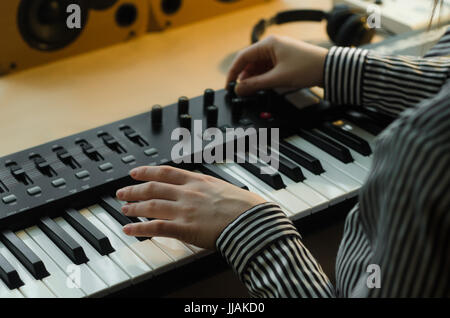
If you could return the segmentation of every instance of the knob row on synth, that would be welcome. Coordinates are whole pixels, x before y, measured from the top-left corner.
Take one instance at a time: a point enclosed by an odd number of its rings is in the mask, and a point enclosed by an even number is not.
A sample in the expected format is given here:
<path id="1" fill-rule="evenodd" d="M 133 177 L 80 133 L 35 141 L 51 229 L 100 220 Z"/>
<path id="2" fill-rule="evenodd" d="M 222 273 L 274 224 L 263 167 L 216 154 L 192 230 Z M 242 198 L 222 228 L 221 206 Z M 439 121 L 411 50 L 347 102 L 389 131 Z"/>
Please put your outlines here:
<path id="1" fill-rule="evenodd" d="M 268 92 L 264 91 L 258 92 L 251 102 L 248 98 L 236 96 L 235 90 L 237 83 L 235 82 L 230 82 L 227 87 L 227 100 L 231 106 L 234 119 L 239 119 L 242 114 L 243 109 L 251 104 L 257 104 L 260 109 L 264 112 L 265 116 L 270 116 L 269 108 L 270 104 L 270 97 Z M 215 104 L 215 98 L 216 92 L 212 89 L 205 89 L 203 97 L 203 104 L 206 115 L 208 127 L 213 127 L 217 125 L 219 114 L 219 109 Z M 192 118 L 190 115 L 190 101 L 188 97 L 183 96 L 178 99 L 178 114 L 180 127 L 190 129 L 192 124 Z M 156 128 L 162 127 L 163 119 L 163 108 L 159 105 L 154 105 L 151 111 L 152 125 Z"/>

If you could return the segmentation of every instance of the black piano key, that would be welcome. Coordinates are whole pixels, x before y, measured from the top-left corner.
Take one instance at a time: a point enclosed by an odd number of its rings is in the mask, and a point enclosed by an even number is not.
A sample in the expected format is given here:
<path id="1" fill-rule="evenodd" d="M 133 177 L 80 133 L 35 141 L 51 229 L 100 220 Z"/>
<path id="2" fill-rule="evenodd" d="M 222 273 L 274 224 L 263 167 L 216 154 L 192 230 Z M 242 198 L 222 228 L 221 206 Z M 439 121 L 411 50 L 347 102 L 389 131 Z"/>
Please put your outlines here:
<path id="1" fill-rule="evenodd" d="M 343 113 L 342 116 L 343 117 L 349 121 L 355 124 L 361 128 L 372 134 L 376 136 L 380 134 L 385 128 L 374 120 L 374 119 L 367 115 L 356 111 L 350 110 Z"/>
<path id="2" fill-rule="evenodd" d="M 269 166 L 259 160 L 255 163 L 251 163 L 249 159 L 248 155 L 244 155 L 236 154 L 236 163 L 243 167 L 246 170 L 268 185 L 277 190 L 282 189 L 286 187 L 279 173 L 275 171 L 269 174 L 264 174 L 260 172 L 263 167 L 267 168 Z M 243 159 L 242 161 L 239 159 Z"/>
<path id="3" fill-rule="evenodd" d="M 88 262 L 89 260 L 86 255 L 82 247 L 68 234 L 53 220 L 48 217 L 43 217 L 45 218 L 41 218 L 38 224 L 39 228 L 70 258 L 76 265 L 80 265 Z"/>
<path id="4" fill-rule="evenodd" d="M 371 149 L 369 143 L 360 137 L 355 135 L 352 133 L 334 125 L 330 123 L 325 123 L 318 129 L 322 132 L 332 137 L 341 142 L 352 149 L 365 156 L 368 156 L 372 154 L 372 150 Z"/>
<path id="5" fill-rule="evenodd" d="M 339 144 L 322 134 L 312 131 L 305 130 L 301 128 L 298 132 L 299 136 L 300 136 L 322 150 L 344 163 L 350 163 L 354 161 L 350 153 L 349 149 Z"/>
<path id="6" fill-rule="evenodd" d="M 31 274 L 38 280 L 40 280 L 50 275 L 41 259 L 21 240 L 11 231 L 5 229 L 0 235 L 2 241 L 5 245 L 12 253 Z"/>
<path id="7" fill-rule="evenodd" d="M 300 165 L 310 171 L 314 174 L 319 175 L 325 172 L 319 160 L 316 158 L 310 155 L 304 151 L 289 143 L 282 140 L 279 144 L 279 150 L 282 154 Z"/>
<path id="8" fill-rule="evenodd" d="M 101 197 L 100 206 L 101 206 L 115 219 L 123 226 L 134 223 L 139 223 L 140 221 L 138 218 L 130 217 L 125 216 L 122 211 L 122 205 L 116 200 L 110 196 L 103 196 Z"/>
<path id="9" fill-rule="evenodd" d="M 360 111 L 366 114 L 370 117 L 375 121 L 376 121 L 379 126 L 386 128 L 394 121 L 398 118 L 392 114 L 390 114 L 374 107 L 365 106 L 365 107 L 360 108 L 359 106 L 357 110 L 358 111 Z"/>
<path id="10" fill-rule="evenodd" d="M 0 252 L 0 279 L 2 279 L 8 287 L 9 289 L 13 290 L 18 288 L 24 285 L 23 281 L 20 278 L 17 272 L 3 255 Z"/>
<path id="11" fill-rule="evenodd" d="M 279 168 L 280 172 L 281 172 L 291 179 L 296 182 L 301 182 L 305 180 L 305 178 L 301 169 L 301 168 L 289 160 L 285 158 L 280 156 L 279 159 Z"/>
<path id="12" fill-rule="evenodd" d="M 107 237 L 91 223 L 77 211 L 73 209 L 69 209 L 65 211 L 63 216 L 66 221 L 73 226 L 74 229 L 79 232 L 81 236 L 87 240 L 102 256 L 107 255 L 115 251 Z"/>
<path id="13" fill-rule="evenodd" d="M 287 176 L 292 180 L 296 182 L 301 182 L 306 179 L 305 178 L 302 171 L 300 167 L 294 163 L 281 156 L 278 156 L 279 171 L 286 175 Z M 264 154 L 266 151 L 268 156 L 271 156 L 272 149 L 270 147 L 266 150 L 264 150 Z M 258 153 L 260 156 L 262 152 L 260 148 L 256 147 L 255 149 Z M 274 160 L 277 158 L 272 158 L 270 159 Z"/>
<path id="14" fill-rule="evenodd" d="M 231 176 L 216 166 L 211 164 L 202 164 L 199 168 L 200 171 L 204 173 L 213 177 L 221 179 L 240 188 L 247 190 L 248 190 L 248 187 L 232 176 Z"/>
<path id="15" fill-rule="evenodd" d="M 123 226 L 125 226 L 128 224 L 137 223 L 141 222 L 138 218 L 130 217 L 125 216 L 122 211 L 122 207 L 120 203 L 110 196 L 105 195 L 107 196 L 102 196 L 99 205 L 104 209 L 118 222 Z M 137 237 L 138 240 L 143 241 L 147 240 L 148 238 Z"/>

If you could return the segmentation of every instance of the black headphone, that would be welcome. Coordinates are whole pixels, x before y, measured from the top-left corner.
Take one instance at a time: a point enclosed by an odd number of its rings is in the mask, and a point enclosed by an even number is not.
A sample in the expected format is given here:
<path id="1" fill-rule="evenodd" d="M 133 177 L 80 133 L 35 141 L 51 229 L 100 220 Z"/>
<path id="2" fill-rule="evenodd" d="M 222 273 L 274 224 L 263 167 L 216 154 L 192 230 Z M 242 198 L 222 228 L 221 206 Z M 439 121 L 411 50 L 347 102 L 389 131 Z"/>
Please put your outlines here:
<path id="1" fill-rule="evenodd" d="M 375 34 L 375 29 L 370 27 L 367 22 L 367 15 L 357 11 L 344 4 L 339 4 L 334 7 L 331 12 L 327 12 L 318 10 L 298 10 L 284 11 L 279 13 L 270 19 L 262 19 L 256 24 L 253 30 L 251 39 L 252 43 L 257 43 L 270 25 L 278 25 L 292 22 L 309 21 L 315 21 L 320 22 L 325 19 L 328 21 L 327 26 L 327 32 L 330 39 L 338 46 L 358 46 L 369 43 Z"/>

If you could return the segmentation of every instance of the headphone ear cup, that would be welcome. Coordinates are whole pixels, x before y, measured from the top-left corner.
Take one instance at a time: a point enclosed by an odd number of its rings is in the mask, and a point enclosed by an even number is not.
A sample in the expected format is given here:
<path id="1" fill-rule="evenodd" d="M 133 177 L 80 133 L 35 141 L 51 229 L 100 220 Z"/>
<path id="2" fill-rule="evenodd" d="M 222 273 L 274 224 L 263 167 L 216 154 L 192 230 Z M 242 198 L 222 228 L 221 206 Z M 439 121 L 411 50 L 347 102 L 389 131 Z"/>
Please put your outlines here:
<path id="1" fill-rule="evenodd" d="M 335 43 L 340 46 L 358 46 L 361 44 L 363 36 L 366 30 L 365 26 L 365 22 L 362 16 L 357 14 L 354 14 L 346 20 L 339 29 L 335 37 Z"/>
<path id="2" fill-rule="evenodd" d="M 376 31 L 368 27 L 364 14 L 355 12 L 348 5 L 342 4 L 334 6 L 333 10 L 328 15 L 327 33 L 330 38 L 336 45 L 343 46 L 358 46 L 364 44 L 370 43 Z"/>
<path id="3" fill-rule="evenodd" d="M 346 6 L 344 5 L 339 5 L 334 8 L 329 14 L 327 20 L 328 20 L 327 27 L 327 33 L 330 39 L 334 42 L 339 31 L 346 20 L 355 14 Z"/>
<path id="4" fill-rule="evenodd" d="M 366 16 L 362 16 L 361 19 L 361 23 L 359 32 L 355 35 L 355 41 L 354 45 L 357 46 L 368 44 L 371 42 L 376 33 L 376 29 L 370 26 L 367 21 L 368 17 Z"/>

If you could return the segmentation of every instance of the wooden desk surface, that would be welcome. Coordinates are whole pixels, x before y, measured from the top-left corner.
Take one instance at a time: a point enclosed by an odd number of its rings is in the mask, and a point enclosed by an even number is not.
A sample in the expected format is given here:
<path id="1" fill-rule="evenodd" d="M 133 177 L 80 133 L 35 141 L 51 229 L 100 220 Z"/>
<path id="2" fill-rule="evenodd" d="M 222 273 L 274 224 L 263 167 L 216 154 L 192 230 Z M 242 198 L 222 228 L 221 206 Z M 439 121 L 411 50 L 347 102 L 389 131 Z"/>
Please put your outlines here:
<path id="1" fill-rule="evenodd" d="M 164 32 L 151 33 L 130 42 L 103 49 L 19 73 L 0 78 L 0 157 L 15 152 L 107 123 L 149 110 L 153 104 L 167 105 L 173 103 L 182 95 L 192 97 L 200 95 L 207 88 L 218 89 L 224 87 L 227 70 L 236 52 L 249 45 L 251 28 L 261 17 L 270 17 L 280 10 L 292 8 L 302 8 L 331 9 L 331 0 L 276 0 L 272 2 Z M 316 43 L 326 41 L 325 23 L 296 23 L 270 29 L 268 33 L 291 35 L 299 39 Z"/>

